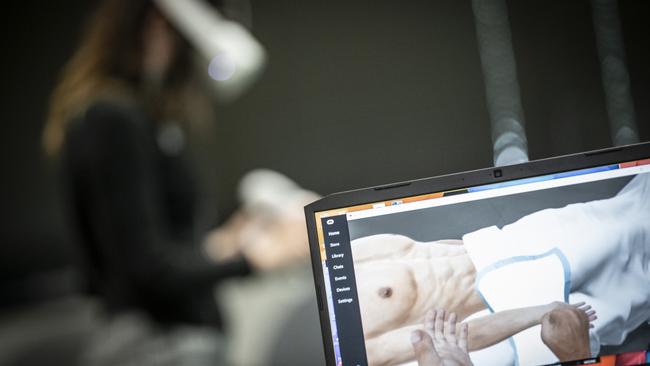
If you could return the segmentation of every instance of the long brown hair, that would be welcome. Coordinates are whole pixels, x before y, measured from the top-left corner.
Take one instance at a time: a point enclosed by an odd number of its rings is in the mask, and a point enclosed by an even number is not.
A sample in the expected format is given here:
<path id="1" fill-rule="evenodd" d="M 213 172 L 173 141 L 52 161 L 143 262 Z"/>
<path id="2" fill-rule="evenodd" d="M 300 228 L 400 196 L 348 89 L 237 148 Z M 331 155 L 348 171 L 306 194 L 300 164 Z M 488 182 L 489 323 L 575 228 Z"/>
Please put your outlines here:
<path id="1" fill-rule="evenodd" d="M 63 143 L 67 125 L 74 116 L 82 111 L 97 98 L 106 94 L 137 96 L 141 87 L 142 77 L 143 39 L 142 34 L 146 18 L 152 11 L 156 11 L 152 0 L 104 0 L 89 21 L 79 47 L 64 67 L 60 79 L 51 96 L 48 116 L 43 133 L 43 145 L 47 154 L 51 156 L 57 155 Z M 181 46 L 176 57 L 175 64 L 170 72 L 171 77 L 165 81 L 167 89 L 181 89 L 181 84 L 188 79 L 189 59 L 189 45 L 179 36 Z"/>

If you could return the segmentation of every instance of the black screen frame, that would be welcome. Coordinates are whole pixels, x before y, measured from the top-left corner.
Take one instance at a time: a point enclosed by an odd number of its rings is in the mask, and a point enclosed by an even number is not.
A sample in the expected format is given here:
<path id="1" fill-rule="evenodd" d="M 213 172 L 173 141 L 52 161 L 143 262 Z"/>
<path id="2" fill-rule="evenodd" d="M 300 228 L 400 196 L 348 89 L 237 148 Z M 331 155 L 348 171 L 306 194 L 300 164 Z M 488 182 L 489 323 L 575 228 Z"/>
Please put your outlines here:
<path id="1" fill-rule="evenodd" d="M 315 216 L 316 212 L 340 209 L 360 205 L 464 188 L 570 171 L 650 158 L 650 142 L 642 143 L 592 151 L 532 161 L 525 163 L 500 167 L 495 167 L 390 184 L 331 194 L 304 207 L 306 220 L 313 274 L 323 341 L 326 366 L 336 366 L 335 362 L 330 319 L 326 302 L 325 285 L 322 268 Z"/>

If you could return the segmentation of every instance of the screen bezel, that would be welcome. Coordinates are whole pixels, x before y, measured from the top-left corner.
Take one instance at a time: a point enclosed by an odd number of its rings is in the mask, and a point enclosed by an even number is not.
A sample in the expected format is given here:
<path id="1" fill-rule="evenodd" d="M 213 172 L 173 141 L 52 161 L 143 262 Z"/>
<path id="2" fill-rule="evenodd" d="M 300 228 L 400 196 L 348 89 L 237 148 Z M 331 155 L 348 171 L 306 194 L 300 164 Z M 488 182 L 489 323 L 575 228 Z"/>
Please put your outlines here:
<path id="1" fill-rule="evenodd" d="M 650 157 L 650 142 L 568 155 L 495 168 L 489 168 L 372 187 L 332 194 L 305 206 L 306 220 L 312 265 L 326 365 L 335 366 L 334 348 L 328 310 L 326 302 L 325 285 L 316 226 L 315 213 L 376 202 L 465 188 L 493 183 L 497 183 L 549 174 L 589 168 L 623 162 L 645 159 Z"/>

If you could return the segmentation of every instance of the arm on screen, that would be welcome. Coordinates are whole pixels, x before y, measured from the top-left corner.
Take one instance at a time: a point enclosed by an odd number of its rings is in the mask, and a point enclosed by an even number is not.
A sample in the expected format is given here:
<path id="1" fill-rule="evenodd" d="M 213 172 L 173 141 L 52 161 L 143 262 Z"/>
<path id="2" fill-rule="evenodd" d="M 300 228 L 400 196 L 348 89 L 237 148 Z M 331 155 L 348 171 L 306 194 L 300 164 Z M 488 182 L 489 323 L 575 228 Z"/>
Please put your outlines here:
<path id="1" fill-rule="evenodd" d="M 568 304 L 561 302 L 553 302 L 549 304 L 502 311 L 476 319 L 467 322 L 469 328 L 468 347 L 470 351 L 476 351 L 491 346 L 533 326 L 543 323 L 543 320 L 548 318 L 548 314 L 558 312 L 581 313 L 588 322 L 593 322 L 596 318 L 595 311 L 588 305 L 583 302 L 575 304 Z M 544 323 L 543 325 L 542 333 L 544 333 Z M 556 328 L 558 324 L 553 324 Z"/>
<path id="2" fill-rule="evenodd" d="M 589 306 L 582 303 L 571 305 L 560 302 L 554 302 L 549 304 L 509 310 L 492 314 L 466 322 L 468 326 L 468 348 L 470 352 L 480 350 L 496 344 L 518 333 L 531 327 L 542 323 L 544 316 L 558 309 L 580 310 L 585 313 L 590 322 L 595 319 L 595 313 Z M 422 327 L 419 325 L 411 325 L 386 332 L 376 337 L 366 340 L 366 351 L 370 365 L 386 365 L 397 364 L 414 360 L 415 356 L 410 340 L 411 333 Z M 459 323 L 457 333 L 459 333 L 462 323 Z"/>
<path id="3" fill-rule="evenodd" d="M 498 312 L 479 318 L 468 321 L 468 347 L 470 351 L 474 351 L 486 348 L 496 344 L 516 334 L 533 326 L 540 324 L 543 315 L 552 310 L 553 304 L 543 305 L 516 309 Z"/>
<path id="4" fill-rule="evenodd" d="M 543 315 L 561 305 L 553 303 L 545 305 L 509 310 L 492 314 L 466 322 L 468 326 L 468 351 L 476 351 L 494 345 L 522 331 L 540 323 Z M 413 331 L 421 328 L 421 325 L 412 325 L 396 329 L 382 334 L 366 341 L 366 349 L 370 365 L 388 365 L 397 364 L 414 360 L 415 356 L 410 340 L 410 336 Z M 459 335 L 461 326 L 459 322 L 457 332 Z"/>
<path id="5" fill-rule="evenodd" d="M 494 345 L 522 331 L 540 323 L 543 316 L 554 308 L 552 304 L 510 310 L 491 314 L 468 322 L 468 351 L 473 352 Z M 417 329 L 421 329 L 421 325 L 412 325 L 396 329 L 366 340 L 366 349 L 369 365 L 377 366 L 398 364 L 414 360 L 415 356 L 410 339 L 411 333 Z M 456 332 L 460 333 L 460 323 Z"/>

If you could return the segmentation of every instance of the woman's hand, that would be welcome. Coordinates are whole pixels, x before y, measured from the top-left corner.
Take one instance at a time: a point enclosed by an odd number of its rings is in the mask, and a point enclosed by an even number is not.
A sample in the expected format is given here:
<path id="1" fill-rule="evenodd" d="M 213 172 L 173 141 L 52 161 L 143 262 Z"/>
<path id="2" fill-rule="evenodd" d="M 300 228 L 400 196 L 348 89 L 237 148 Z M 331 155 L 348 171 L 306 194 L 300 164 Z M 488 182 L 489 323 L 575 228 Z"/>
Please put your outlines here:
<path id="1" fill-rule="evenodd" d="M 241 254 L 241 247 L 240 238 L 242 230 L 249 224 L 250 219 L 248 215 L 240 209 L 233 214 L 225 223 L 218 228 L 207 233 L 203 243 L 204 250 L 208 257 L 215 262 L 219 262 L 232 259 Z"/>
<path id="2" fill-rule="evenodd" d="M 230 259 L 238 255 L 244 255 L 253 267 L 258 270 L 271 270 L 308 260 L 309 250 L 305 220 L 301 215 L 278 215 L 274 217 L 263 216 L 239 210 L 222 226 L 208 234 L 204 243 L 204 248 L 209 258 L 217 262 Z"/>
<path id="3" fill-rule="evenodd" d="M 309 248 L 305 221 L 304 218 L 281 217 L 269 223 L 252 223 L 242 233 L 242 252 L 252 265 L 259 270 L 271 270 L 287 266 L 299 262 L 303 262 L 307 260 L 309 253 Z"/>

